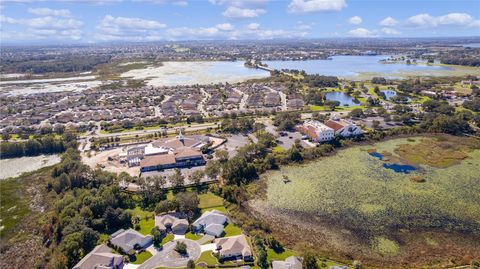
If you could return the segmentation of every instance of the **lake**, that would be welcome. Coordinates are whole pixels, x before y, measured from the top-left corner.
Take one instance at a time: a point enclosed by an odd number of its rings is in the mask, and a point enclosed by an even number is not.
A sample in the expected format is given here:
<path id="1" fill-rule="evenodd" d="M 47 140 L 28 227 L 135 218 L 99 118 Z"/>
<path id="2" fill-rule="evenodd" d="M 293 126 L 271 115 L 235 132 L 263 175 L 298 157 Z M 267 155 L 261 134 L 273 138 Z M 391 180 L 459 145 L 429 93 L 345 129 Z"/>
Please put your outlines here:
<path id="1" fill-rule="evenodd" d="M 6 159 L 0 159 L 0 179 L 5 179 L 7 178 L 20 176 L 22 173 L 34 171 L 44 167 L 51 166 L 60 162 L 61 160 L 60 155 L 42 155 L 38 156 L 30 157 L 25 157 Z"/>
<path id="2" fill-rule="evenodd" d="M 206 84 L 223 83 L 227 82 L 231 83 L 240 82 L 250 79 L 259 78 L 264 78 L 270 76 L 269 72 L 259 69 L 245 67 L 243 61 L 188 61 L 184 62 L 164 62 L 162 66 L 154 67 L 153 66 L 142 69 L 134 69 L 120 75 L 126 78 L 143 79 L 147 80 L 147 85 L 158 86 L 172 86 L 183 85 Z"/>
<path id="3" fill-rule="evenodd" d="M 335 76 L 343 78 L 355 78 L 362 79 L 367 77 L 380 76 L 385 76 L 391 78 L 397 78 L 412 75 L 443 75 L 442 71 L 452 71 L 454 68 L 443 66 L 434 66 L 421 63 L 408 65 L 403 63 L 381 63 L 380 60 L 389 58 L 389 56 L 383 55 L 375 56 L 334 56 L 329 60 L 316 60 L 294 61 L 263 61 L 270 67 L 277 69 L 289 69 L 304 70 L 309 74 L 318 74 L 331 76 Z"/>
<path id="4" fill-rule="evenodd" d="M 325 95 L 326 100 L 332 101 L 336 101 L 340 102 L 340 106 L 356 106 L 360 104 L 359 102 L 355 102 L 355 99 L 352 97 L 342 92 L 327 92 Z"/>

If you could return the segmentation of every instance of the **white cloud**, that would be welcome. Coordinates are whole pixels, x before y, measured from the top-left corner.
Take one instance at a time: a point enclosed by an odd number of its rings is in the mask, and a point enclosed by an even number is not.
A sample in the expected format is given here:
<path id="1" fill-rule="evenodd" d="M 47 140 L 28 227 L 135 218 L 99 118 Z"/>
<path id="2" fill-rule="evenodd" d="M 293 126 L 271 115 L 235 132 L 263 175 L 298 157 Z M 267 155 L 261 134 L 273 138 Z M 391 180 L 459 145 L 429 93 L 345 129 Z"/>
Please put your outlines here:
<path id="1" fill-rule="evenodd" d="M 255 18 L 267 12 L 263 9 L 255 9 L 241 8 L 233 6 L 229 6 L 222 14 L 223 16 L 229 18 Z"/>
<path id="2" fill-rule="evenodd" d="M 69 17 L 71 16 L 71 12 L 67 9 L 59 9 L 41 8 L 30 8 L 28 9 L 28 13 L 29 13 L 40 16 L 48 16 L 65 17 Z"/>
<path id="3" fill-rule="evenodd" d="M 362 19 L 362 18 L 358 16 L 355 16 L 351 17 L 348 21 L 350 24 L 357 25 L 361 24 L 363 20 Z"/>
<path id="4" fill-rule="evenodd" d="M 75 29 L 79 28 L 83 26 L 83 22 L 75 19 L 65 19 L 57 18 L 49 16 L 29 19 L 17 19 L 6 17 L 2 15 L 0 18 L 0 22 L 21 25 L 26 26 L 31 28 L 42 29 Z"/>
<path id="5" fill-rule="evenodd" d="M 159 31 L 167 26 L 166 24 L 153 20 L 148 20 L 140 18 L 128 17 L 114 17 L 110 15 L 106 15 L 96 27 L 97 32 L 95 36 L 96 39 L 104 41 L 126 40 L 135 41 L 154 41 L 163 39 L 163 35 Z"/>
<path id="6" fill-rule="evenodd" d="M 419 14 L 411 17 L 407 19 L 407 25 L 409 26 L 416 27 L 429 26 L 433 26 L 434 24 L 435 18 L 430 15 L 427 13 L 422 13 L 424 14 Z"/>
<path id="7" fill-rule="evenodd" d="M 33 18 L 31 19 L 17 19 L 0 15 L 0 22 L 10 24 L 26 27 L 20 31 L 2 31 L 2 38 L 9 41 L 20 40 L 51 39 L 66 40 L 79 40 L 82 36 L 82 32 L 81 28 L 83 25 L 82 21 L 71 18 L 61 18 L 49 16 Z"/>
<path id="8" fill-rule="evenodd" d="M 449 13 L 449 14 L 442 16 L 437 17 L 435 20 L 438 25 L 459 25 L 457 26 L 469 25 L 472 21 L 473 23 L 473 19 L 469 14 L 463 13 Z"/>
<path id="9" fill-rule="evenodd" d="M 392 35 L 397 35 L 401 33 L 397 30 L 392 28 L 386 27 L 385 27 L 381 29 L 381 32 L 385 34 Z"/>
<path id="10" fill-rule="evenodd" d="M 398 21 L 395 19 L 389 16 L 390 17 L 387 17 L 380 22 L 380 25 L 389 27 L 394 26 L 398 24 Z"/>
<path id="11" fill-rule="evenodd" d="M 179 40 L 188 40 L 199 39 L 203 40 L 222 39 L 263 39 L 286 38 L 300 38 L 308 35 L 308 32 L 304 32 L 296 30 L 292 31 L 280 29 L 260 29 L 260 25 L 256 23 L 251 23 L 245 28 L 236 30 L 226 31 L 219 29 L 219 25 L 212 27 L 201 27 L 197 28 L 185 27 L 172 28 L 167 30 L 166 33 L 168 39 Z"/>
<path id="12" fill-rule="evenodd" d="M 260 24 L 258 23 L 251 23 L 247 25 L 247 28 L 250 30 L 256 30 L 260 28 Z"/>
<path id="13" fill-rule="evenodd" d="M 458 26 L 475 27 L 475 22 L 474 18 L 470 15 L 466 13 L 450 13 L 442 16 L 434 17 L 427 13 L 422 13 L 424 14 L 419 14 L 411 17 L 407 19 L 407 26 L 414 27 L 427 27 L 450 26 Z"/>
<path id="14" fill-rule="evenodd" d="M 167 25 L 154 20 L 148 20 L 140 18 L 126 17 L 114 17 L 110 15 L 106 15 L 102 20 L 97 28 L 100 28 L 101 30 L 122 29 L 136 29 L 140 31 L 144 30 L 148 30 L 164 28 Z"/>
<path id="15" fill-rule="evenodd" d="M 209 0 L 209 2 L 215 5 L 225 5 L 239 7 L 247 7 L 263 5 L 269 2 L 271 0 Z"/>
<path id="16" fill-rule="evenodd" d="M 296 13 L 298 14 L 303 13 L 318 12 L 339 11 L 346 7 L 347 5 L 345 0 L 292 0 L 288 6 L 288 13 Z"/>
<path id="17" fill-rule="evenodd" d="M 369 37 L 375 37 L 377 36 L 374 32 L 364 28 L 359 28 L 348 31 L 348 34 L 354 37 L 360 37 L 364 38 Z"/>
<path id="18" fill-rule="evenodd" d="M 295 25 L 295 29 L 302 30 L 308 30 L 312 29 L 315 24 L 316 23 L 305 23 L 302 21 L 298 21 L 296 27 Z"/>
<path id="19" fill-rule="evenodd" d="M 228 23 L 224 23 L 222 24 L 218 24 L 217 23 L 216 28 L 223 31 L 231 31 L 235 28 L 234 27 L 232 24 Z"/>

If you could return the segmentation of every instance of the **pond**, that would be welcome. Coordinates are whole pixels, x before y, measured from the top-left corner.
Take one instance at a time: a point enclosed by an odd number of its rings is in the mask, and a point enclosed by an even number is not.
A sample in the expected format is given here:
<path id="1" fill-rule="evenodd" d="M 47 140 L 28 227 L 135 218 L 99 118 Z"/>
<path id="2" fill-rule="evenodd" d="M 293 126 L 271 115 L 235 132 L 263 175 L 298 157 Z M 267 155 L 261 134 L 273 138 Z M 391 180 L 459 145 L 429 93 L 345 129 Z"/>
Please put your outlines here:
<path id="1" fill-rule="evenodd" d="M 383 90 L 380 92 L 384 93 L 386 100 L 390 100 L 393 97 L 397 95 L 397 92 L 393 90 Z"/>
<path id="2" fill-rule="evenodd" d="M 0 179 L 5 179 L 7 178 L 20 176 L 22 173 L 34 171 L 44 167 L 51 166 L 60 162 L 61 160 L 60 155 L 40 155 L 40 156 L 3 159 L 0 160 Z"/>
<path id="3" fill-rule="evenodd" d="M 356 106 L 360 104 L 360 102 L 347 94 L 342 92 L 327 92 L 325 95 L 326 100 L 332 101 L 336 101 L 340 102 L 340 106 Z"/>
<path id="4" fill-rule="evenodd" d="M 401 173 L 409 174 L 409 173 L 417 170 L 418 169 L 414 166 L 405 164 L 397 163 L 384 163 L 383 166 L 384 168 L 393 170 L 394 172 Z M 369 152 L 368 154 L 381 160 L 385 159 L 384 158 L 383 154 L 379 153 L 380 152 L 372 151 L 374 152 Z"/>
<path id="5" fill-rule="evenodd" d="M 268 66 L 277 69 L 289 69 L 304 70 L 309 74 L 318 74 L 331 76 L 335 76 L 343 78 L 370 78 L 374 76 L 385 76 L 391 78 L 396 78 L 405 77 L 411 75 L 445 75 L 440 71 L 450 71 L 454 68 L 444 66 L 428 65 L 424 63 L 412 64 L 408 65 L 405 63 L 382 63 L 379 61 L 390 57 L 381 54 L 377 56 L 334 56 L 329 60 L 316 60 L 294 61 L 264 61 Z"/>

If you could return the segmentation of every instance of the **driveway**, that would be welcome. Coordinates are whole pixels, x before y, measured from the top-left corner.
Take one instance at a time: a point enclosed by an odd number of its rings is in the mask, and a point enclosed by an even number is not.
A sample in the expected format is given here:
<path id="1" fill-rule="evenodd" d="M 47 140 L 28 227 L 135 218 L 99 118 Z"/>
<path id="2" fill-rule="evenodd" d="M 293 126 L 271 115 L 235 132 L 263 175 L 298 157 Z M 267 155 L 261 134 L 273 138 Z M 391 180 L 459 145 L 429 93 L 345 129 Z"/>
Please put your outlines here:
<path id="1" fill-rule="evenodd" d="M 210 251 L 216 252 L 217 251 L 216 249 L 216 245 L 215 243 L 211 243 L 209 244 L 201 245 L 201 252 Z"/>
<path id="2" fill-rule="evenodd" d="M 137 268 L 140 269 L 153 269 L 158 267 L 175 268 L 184 268 L 187 264 L 190 259 L 195 261 L 200 257 L 201 251 L 201 246 L 196 242 L 192 240 L 186 239 L 180 239 L 169 242 L 163 246 L 163 249 L 150 258 Z M 183 256 L 179 254 L 175 251 L 176 242 L 179 241 L 184 242 L 187 246 L 187 255 Z"/>

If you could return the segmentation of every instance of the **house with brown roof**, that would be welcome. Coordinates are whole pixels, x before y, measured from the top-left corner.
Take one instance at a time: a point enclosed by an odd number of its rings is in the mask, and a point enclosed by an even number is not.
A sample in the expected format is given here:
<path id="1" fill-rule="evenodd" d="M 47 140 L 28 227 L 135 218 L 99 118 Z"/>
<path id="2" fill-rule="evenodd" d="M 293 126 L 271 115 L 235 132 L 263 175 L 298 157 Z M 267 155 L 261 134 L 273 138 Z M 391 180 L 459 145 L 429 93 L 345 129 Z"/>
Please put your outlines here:
<path id="1" fill-rule="evenodd" d="M 215 239 L 214 242 L 219 254 L 222 259 L 236 259 L 251 260 L 253 259 L 252 252 L 245 235 L 239 235 L 237 236 L 227 237 Z"/>
<path id="2" fill-rule="evenodd" d="M 112 249 L 105 245 L 98 245 L 73 267 L 73 269 L 122 269 L 124 266 L 123 260 L 123 256 L 119 254 L 112 253 Z"/>

